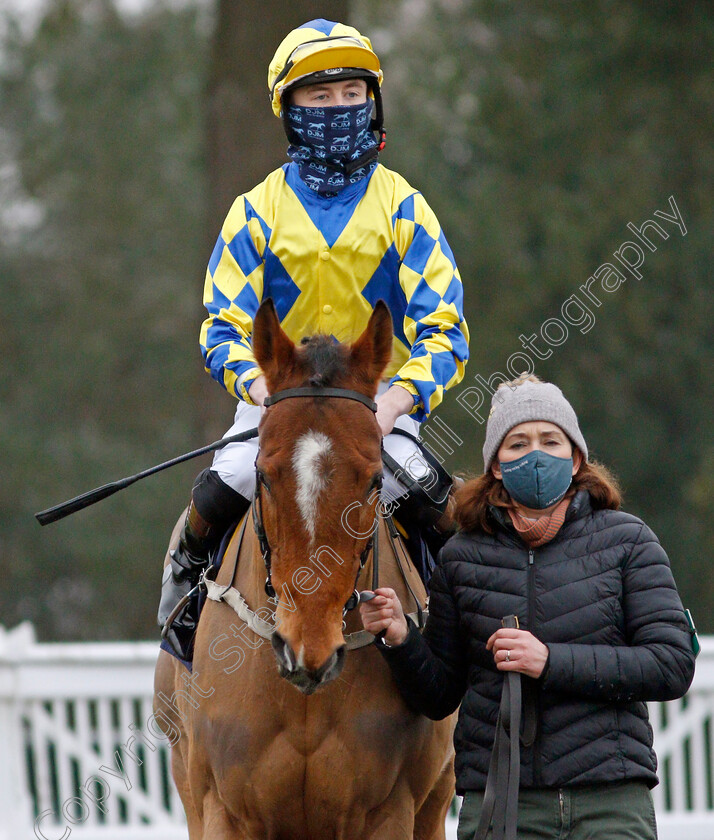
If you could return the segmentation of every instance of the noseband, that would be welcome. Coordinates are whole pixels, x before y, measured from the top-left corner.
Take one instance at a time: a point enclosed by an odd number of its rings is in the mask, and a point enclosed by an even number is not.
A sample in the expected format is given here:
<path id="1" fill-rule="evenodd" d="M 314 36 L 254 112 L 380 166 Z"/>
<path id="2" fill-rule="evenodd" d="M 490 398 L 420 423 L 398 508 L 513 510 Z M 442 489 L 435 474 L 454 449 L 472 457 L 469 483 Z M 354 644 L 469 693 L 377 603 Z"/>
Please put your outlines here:
<path id="1" fill-rule="evenodd" d="M 269 407 L 282 400 L 296 398 L 336 398 L 353 400 L 361 403 L 376 414 L 377 406 L 375 401 L 356 391 L 342 388 L 310 386 L 286 389 L 264 399 L 264 407 Z M 256 467 L 256 481 L 253 506 L 252 507 L 254 528 L 266 569 L 265 593 L 271 598 L 276 598 L 276 592 L 271 580 L 271 548 L 263 524 L 261 486 L 265 483 L 261 472 Z M 358 579 L 373 546 L 375 550 L 373 581 L 373 589 L 377 587 L 378 572 L 377 559 L 377 544 L 374 538 L 377 528 L 377 519 L 375 519 L 375 526 L 368 542 L 360 556 L 360 565 L 357 575 Z M 344 606 L 343 615 L 349 610 L 354 609 L 360 601 L 356 588 Z"/>

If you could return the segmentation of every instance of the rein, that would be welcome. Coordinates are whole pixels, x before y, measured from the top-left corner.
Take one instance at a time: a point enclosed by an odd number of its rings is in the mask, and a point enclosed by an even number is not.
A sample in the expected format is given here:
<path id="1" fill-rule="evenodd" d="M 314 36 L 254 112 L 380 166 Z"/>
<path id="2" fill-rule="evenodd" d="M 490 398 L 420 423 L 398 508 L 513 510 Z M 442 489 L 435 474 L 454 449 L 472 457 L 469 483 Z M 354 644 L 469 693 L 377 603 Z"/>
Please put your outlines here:
<path id="1" fill-rule="evenodd" d="M 216 566 L 210 566 L 203 575 L 199 587 L 205 588 L 207 599 L 217 602 L 225 602 L 252 631 L 269 642 L 276 630 L 276 626 L 251 609 L 240 591 L 232 585 L 238 562 L 248 519 L 246 515 L 241 526 L 230 581 L 227 585 L 219 585 L 210 577 L 217 572 Z M 400 558 L 397 546 L 403 548 L 397 539 L 397 532 L 391 517 L 386 519 L 390 540 L 398 568 L 416 606 L 416 610 L 405 616 L 414 622 L 420 630 L 424 628 L 429 611 L 422 607 L 418 598 L 410 586 L 403 562 Z M 374 643 L 376 637 L 364 629 L 344 635 L 346 650 L 356 650 Z M 378 587 L 378 540 L 374 540 L 372 590 Z M 355 590 L 342 613 L 355 607 L 363 600 L 368 600 L 363 592 Z M 355 603 L 348 606 L 353 598 Z M 362 569 L 361 564 L 358 576 Z"/>

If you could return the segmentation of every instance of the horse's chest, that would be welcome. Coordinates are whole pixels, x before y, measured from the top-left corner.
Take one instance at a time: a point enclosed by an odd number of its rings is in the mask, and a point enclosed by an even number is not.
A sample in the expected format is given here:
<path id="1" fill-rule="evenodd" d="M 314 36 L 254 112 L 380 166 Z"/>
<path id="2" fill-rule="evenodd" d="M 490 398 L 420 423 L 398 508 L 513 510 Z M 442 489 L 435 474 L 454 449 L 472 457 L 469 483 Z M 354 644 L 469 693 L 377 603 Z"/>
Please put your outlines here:
<path id="1" fill-rule="evenodd" d="M 235 814 L 255 809 L 255 819 L 277 819 L 276 813 L 297 821 L 309 813 L 313 821 L 325 810 L 351 809 L 358 800 L 360 808 L 376 806 L 404 768 L 415 764 L 419 756 L 410 754 L 421 747 L 430 722 L 405 710 L 397 695 L 363 673 L 353 673 L 354 661 L 347 665 L 341 679 L 310 698 L 302 695 L 272 672 L 260 667 L 252 677 L 249 668 L 234 677 L 230 695 L 222 693 L 215 704 L 205 706 L 198 740 L 204 753 L 205 766 L 210 767 L 222 799 Z M 384 783 L 375 787 L 373 779 L 379 778 Z M 389 755 L 386 771 L 384 756 Z"/>

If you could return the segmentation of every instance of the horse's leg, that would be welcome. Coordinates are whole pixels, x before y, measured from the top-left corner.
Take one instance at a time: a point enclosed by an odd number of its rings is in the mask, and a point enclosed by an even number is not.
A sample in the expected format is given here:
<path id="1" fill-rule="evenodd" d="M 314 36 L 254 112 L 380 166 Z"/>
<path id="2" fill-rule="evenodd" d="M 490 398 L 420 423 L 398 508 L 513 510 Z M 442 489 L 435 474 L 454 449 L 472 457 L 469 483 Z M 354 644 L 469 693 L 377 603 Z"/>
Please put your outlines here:
<path id="1" fill-rule="evenodd" d="M 173 779 L 181 800 L 186 816 L 189 835 L 189 840 L 203 840 L 212 836 L 203 832 L 202 821 L 194 804 L 188 779 L 187 762 L 187 750 L 185 739 L 182 739 L 184 743 L 178 742 L 172 747 L 171 756 L 171 766 Z"/>
<path id="2" fill-rule="evenodd" d="M 445 821 L 454 793 L 454 781 L 453 760 L 448 762 L 423 804 L 415 816 L 414 831 L 414 840 L 445 840 Z"/>
<path id="3" fill-rule="evenodd" d="M 188 782 L 187 762 L 188 740 L 183 722 L 159 695 L 170 697 L 174 694 L 177 675 L 177 668 L 181 667 L 166 651 L 160 651 L 157 663 L 155 677 L 154 718 L 171 743 L 171 773 L 186 815 L 190 840 L 203 840 L 200 819 L 195 807 Z"/>
<path id="4" fill-rule="evenodd" d="M 246 840 L 255 837 L 240 830 L 227 812 L 215 789 L 211 787 L 205 794 L 203 802 L 203 837 L 207 840 Z"/>
<path id="5" fill-rule="evenodd" d="M 410 800 L 409 794 L 399 805 L 395 800 L 393 808 L 386 804 L 367 817 L 364 830 L 361 836 L 363 840 L 413 840 L 418 836 L 413 832 L 414 818 L 413 809 L 404 803 Z"/>
<path id="6" fill-rule="evenodd" d="M 177 669 L 182 668 L 166 651 L 159 651 L 155 675 L 154 718 L 171 743 L 171 768 L 172 776 L 186 814 L 190 840 L 203 840 L 200 816 L 195 807 L 188 780 L 187 760 L 188 740 L 183 722 L 160 696 L 171 697 L 175 691 L 177 676 Z"/>

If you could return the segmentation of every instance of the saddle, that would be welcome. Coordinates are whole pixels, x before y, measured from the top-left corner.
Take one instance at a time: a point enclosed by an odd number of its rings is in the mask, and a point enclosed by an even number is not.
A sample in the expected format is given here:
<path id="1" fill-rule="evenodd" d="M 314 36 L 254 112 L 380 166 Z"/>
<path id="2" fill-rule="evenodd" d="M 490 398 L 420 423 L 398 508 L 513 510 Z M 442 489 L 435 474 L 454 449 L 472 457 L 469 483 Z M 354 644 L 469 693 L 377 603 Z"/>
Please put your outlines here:
<path id="1" fill-rule="evenodd" d="M 226 529 L 216 549 L 210 553 L 210 559 L 207 569 L 211 570 L 213 579 L 220 569 L 228 546 L 234 532 L 242 520 L 238 520 Z M 197 618 L 196 625 L 207 600 L 205 587 L 200 583 L 188 593 L 185 599 L 184 609 L 194 609 Z M 168 641 L 162 638 L 159 648 L 170 654 L 186 667 L 188 671 L 192 672 L 193 642 L 191 642 L 188 652 L 188 658 L 182 658 Z M 242 517 L 246 522 L 250 512 L 250 510 Z"/>

